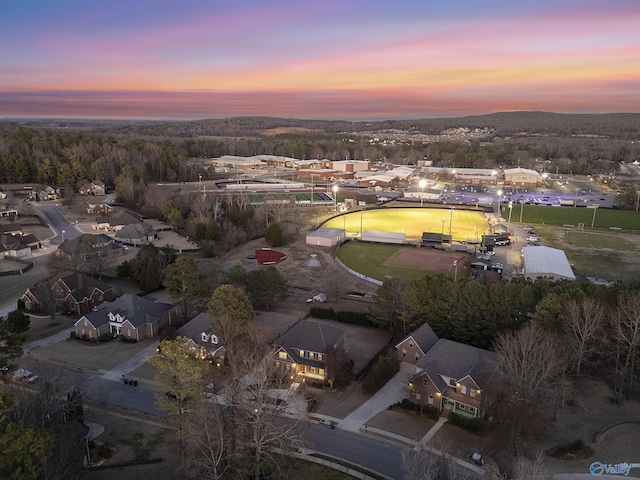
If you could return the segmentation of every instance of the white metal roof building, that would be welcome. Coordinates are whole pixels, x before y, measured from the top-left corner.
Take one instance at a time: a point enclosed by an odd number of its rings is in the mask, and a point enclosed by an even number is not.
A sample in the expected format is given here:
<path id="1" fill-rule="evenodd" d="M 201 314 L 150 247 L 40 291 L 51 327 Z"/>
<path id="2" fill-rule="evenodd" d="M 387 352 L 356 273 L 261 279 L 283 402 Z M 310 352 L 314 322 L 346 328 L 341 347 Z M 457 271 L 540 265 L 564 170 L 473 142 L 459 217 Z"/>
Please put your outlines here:
<path id="1" fill-rule="evenodd" d="M 320 228 L 306 236 L 306 244 L 321 246 L 327 246 L 329 247 L 340 243 L 345 240 L 345 235 L 346 233 L 344 229 L 334 228 Z"/>
<path id="2" fill-rule="evenodd" d="M 522 249 L 524 270 L 524 276 L 529 279 L 534 280 L 538 277 L 546 277 L 556 279 L 571 279 L 575 280 L 575 276 L 571 267 L 563 250 L 556 249 L 544 246 L 529 246 Z"/>

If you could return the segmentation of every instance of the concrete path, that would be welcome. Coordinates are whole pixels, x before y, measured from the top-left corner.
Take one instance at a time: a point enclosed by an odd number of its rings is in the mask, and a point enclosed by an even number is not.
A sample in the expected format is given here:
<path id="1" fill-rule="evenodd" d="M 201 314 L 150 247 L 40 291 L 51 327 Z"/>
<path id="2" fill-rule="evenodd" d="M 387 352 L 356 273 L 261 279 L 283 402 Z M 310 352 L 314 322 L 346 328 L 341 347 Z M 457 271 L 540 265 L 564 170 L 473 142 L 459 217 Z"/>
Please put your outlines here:
<path id="1" fill-rule="evenodd" d="M 426 445 L 437 432 L 437 431 L 449 420 L 443 417 L 440 417 L 437 423 L 426 433 L 424 437 L 420 440 L 419 445 Z"/>
<path id="2" fill-rule="evenodd" d="M 349 431 L 355 432 L 359 432 L 361 427 L 370 419 L 379 413 L 387 409 L 391 405 L 400 402 L 407 397 L 409 379 L 414 374 L 415 366 L 405 362 L 401 362 L 400 371 L 388 382 L 376 394 L 345 418 L 338 424 L 338 428 Z"/>
<path id="3" fill-rule="evenodd" d="M 23 346 L 23 351 L 27 354 L 32 351 L 43 346 L 49 345 L 63 341 L 70 338 L 70 329 L 66 329 L 62 331 L 48 337 L 44 338 L 28 343 Z"/>
<path id="4" fill-rule="evenodd" d="M 104 373 L 100 377 L 106 380 L 120 381 L 122 377 L 127 375 L 130 372 L 134 370 L 143 364 L 156 353 L 160 341 L 156 341 L 149 346 L 127 361 Z"/>

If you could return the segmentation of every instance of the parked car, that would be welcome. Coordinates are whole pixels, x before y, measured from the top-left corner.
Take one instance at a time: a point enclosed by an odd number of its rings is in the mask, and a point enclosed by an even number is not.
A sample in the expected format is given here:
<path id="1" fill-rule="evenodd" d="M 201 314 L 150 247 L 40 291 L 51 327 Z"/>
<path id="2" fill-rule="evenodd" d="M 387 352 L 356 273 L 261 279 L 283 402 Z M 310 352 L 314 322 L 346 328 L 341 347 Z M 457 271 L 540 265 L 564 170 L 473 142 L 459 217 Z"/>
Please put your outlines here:
<path id="1" fill-rule="evenodd" d="M 30 383 L 34 383 L 38 378 L 39 377 L 32 372 L 31 371 L 20 368 L 14 373 L 15 378 L 22 381 L 26 381 Z"/>
<path id="2" fill-rule="evenodd" d="M 539 241 L 538 237 L 534 236 L 531 236 L 527 237 L 527 242 L 533 243 L 537 243 Z"/>

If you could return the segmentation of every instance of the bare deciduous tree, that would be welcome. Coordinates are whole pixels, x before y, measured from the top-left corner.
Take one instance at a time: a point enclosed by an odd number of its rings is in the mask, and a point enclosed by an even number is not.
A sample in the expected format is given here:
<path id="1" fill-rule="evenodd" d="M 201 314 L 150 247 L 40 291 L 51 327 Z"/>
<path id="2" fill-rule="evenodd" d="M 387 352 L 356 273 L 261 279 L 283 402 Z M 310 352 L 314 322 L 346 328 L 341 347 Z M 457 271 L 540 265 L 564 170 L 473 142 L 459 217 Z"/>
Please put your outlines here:
<path id="1" fill-rule="evenodd" d="M 586 297 L 580 300 L 572 300 L 565 306 L 564 325 L 565 336 L 570 352 L 570 359 L 575 379 L 572 398 L 574 402 L 583 365 L 587 361 L 601 348 L 601 335 L 606 317 L 604 306 L 592 298 Z"/>
<path id="2" fill-rule="evenodd" d="M 531 422 L 535 415 L 541 408 L 542 400 L 553 391 L 559 391 L 563 384 L 564 373 L 567 367 L 567 359 L 560 340 L 556 335 L 544 331 L 532 322 L 517 331 L 500 335 L 496 343 L 496 350 L 502 357 L 499 369 L 507 389 L 508 400 L 506 408 L 511 412 L 505 415 L 505 419 L 510 425 L 510 437 L 515 452 L 518 447 L 518 442 L 525 438 L 525 427 L 534 426 Z"/>
<path id="3" fill-rule="evenodd" d="M 615 390 L 615 400 L 619 401 L 624 389 L 624 386 L 628 379 L 628 396 L 631 397 L 634 377 L 635 365 L 638 353 L 637 351 L 640 344 L 640 293 L 635 293 L 625 292 L 619 297 L 618 306 L 614 311 L 611 319 L 615 354 L 615 361 L 616 371 L 614 392 Z"/>

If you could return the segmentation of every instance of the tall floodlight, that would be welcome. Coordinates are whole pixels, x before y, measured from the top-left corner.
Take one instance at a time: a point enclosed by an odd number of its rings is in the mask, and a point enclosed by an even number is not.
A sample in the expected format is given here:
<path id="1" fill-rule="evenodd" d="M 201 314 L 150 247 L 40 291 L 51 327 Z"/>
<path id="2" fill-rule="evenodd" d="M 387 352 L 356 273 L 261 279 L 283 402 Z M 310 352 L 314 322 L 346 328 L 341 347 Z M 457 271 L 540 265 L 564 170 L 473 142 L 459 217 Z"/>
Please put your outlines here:
<path id="1" fill-rule="evenodd" d="M 424 189 L 427 183 L 425 179 L 421 179 L 419 182 L 419 185 L 421 189 L 421 193 L 420 202 L 421 208 L 423 205 L 423 199 Z"/>

